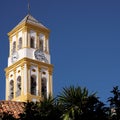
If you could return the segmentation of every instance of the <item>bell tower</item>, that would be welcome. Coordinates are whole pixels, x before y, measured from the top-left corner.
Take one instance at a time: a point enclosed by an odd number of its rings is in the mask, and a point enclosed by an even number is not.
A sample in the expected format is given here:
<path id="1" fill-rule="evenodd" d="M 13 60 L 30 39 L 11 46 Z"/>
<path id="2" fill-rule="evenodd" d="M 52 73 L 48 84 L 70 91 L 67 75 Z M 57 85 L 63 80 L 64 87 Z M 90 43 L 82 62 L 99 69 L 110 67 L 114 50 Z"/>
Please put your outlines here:
<path id="1" fill-rule="evenodd" d="M 6 74 L 6 100 L 19 101 L 25 102 L 28 101 L 38 101 L 53 94 L 52 89 L 52 80 L 53 66 L 51 63 L 50 53 L 49 46 L 49 36 L 50 30 L 47 28 L 32 16 L 29 13 L 21 22 L 8 33 L 9 41 L 9 49 L 8 66 L 5 70 Z"/>

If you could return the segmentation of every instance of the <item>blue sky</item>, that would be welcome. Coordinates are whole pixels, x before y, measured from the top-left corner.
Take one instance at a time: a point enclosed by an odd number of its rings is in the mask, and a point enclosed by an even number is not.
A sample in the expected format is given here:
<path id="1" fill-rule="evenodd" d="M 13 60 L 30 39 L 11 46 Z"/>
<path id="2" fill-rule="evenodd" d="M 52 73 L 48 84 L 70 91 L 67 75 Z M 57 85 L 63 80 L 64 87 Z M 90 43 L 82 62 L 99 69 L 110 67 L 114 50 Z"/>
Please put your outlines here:
<path id="1" fill-rule="evenodd" d="M 73 85 L 77 86 L 86 87 L 92 92 L 97 92 L 97 96 L 100 97 L 100 101 L 106 102 L 107 98 L 111 96 L 110 92 L 115 85 L 120 86 L 120 0 L 30 0 L 30 12 L 32 16 L 33 16 L 51 30 L 50 39 L 50 48 L 52 60 L 52 64 L 54 64 L 53 85 L 53 89 L 55 97 L 60 92 L 62 88 L 68 86 Z M 2 0 L 0 4 L 0 50 L 0 92 L 0 99 L 5 99 L 5 77 L 4 68 L 7 67 L 7 62 L 9 46 L 7 33 L 21 21 L 27 14 L 27 0 Z"/>

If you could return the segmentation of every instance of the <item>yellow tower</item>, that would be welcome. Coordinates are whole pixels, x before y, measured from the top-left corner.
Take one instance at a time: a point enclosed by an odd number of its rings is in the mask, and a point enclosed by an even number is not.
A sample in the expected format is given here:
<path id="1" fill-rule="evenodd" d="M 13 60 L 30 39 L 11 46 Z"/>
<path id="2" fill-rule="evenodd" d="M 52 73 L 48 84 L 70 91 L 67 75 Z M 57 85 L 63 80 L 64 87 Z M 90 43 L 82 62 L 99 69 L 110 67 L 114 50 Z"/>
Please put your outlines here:
<path id="1" fill-rule="evenodd" d="M 52 79 L 53 65 L 52 65 L 50 60 L 49 43 L 49 36 L 50 30 L 43 25 L 39 22 L 32 16 L 29 13 L 21 22 L 8 33 L 9 39 L 9 49 L 8 66 L 5 70 L 6 74 L 6 100 L 19 101 L 23 102 L 30 101 L 37 101 L 41 100 L 45 97 L 47 97 L 52 94 Z"/>

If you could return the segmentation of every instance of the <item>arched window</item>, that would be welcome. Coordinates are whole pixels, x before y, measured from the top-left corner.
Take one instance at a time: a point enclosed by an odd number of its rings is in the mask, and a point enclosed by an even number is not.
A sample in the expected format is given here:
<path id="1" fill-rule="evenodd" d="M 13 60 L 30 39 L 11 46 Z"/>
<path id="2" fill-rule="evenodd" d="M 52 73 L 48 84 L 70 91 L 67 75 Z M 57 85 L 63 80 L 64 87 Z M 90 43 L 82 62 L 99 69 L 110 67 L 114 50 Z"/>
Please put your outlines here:
<path id="1" fill-rule="evenodd" d="M 9 100 L 13 99 L 14 95 L 14 81 L 12 79 L 9 84 Z"/>
<path id="2" fill-rule="evenodd" d="M 46 98 L 47 96 L 47 80 L 44 76 L 44 78 L 42 78 L 41 83 L 41 88 L 42 96 Z"/>
<path id="3" fill-rule="evenodd" d="M 31 76 L 31 93 L 32 95 L 36 95 L 36 76 Z"/>
<path id="4" fill-rule="evenodd" d="M 42 52 L 43 50 L 43 40 L 40 39 L 39 42 L 39 48 Z"/>
<path id="5" fill-rule="evenodd" d="M 21 92 L 21 76 L 18 76 L 17 79 L 17 87 L 16 96 L 20 96 Z"/>
<path id="6" fill-rule="evenodd" d="M 18 49 L 21 49 L 22 47 L 22 36 L 21 38 L 20 36 L 19 41 Z"/>
<path id="7" fill-rule="evenodd" d="M 30 46 L 31 48 L 35 48 L 35 39 L 32 35 L 32 37 L 30 37 Z"/>
<path id="8" fill-rule="evenodd" d="M 13 54 L 16 50 L 16 41 L 13 42 L 13 47 L 12 52 Z"/>
<path id="9" fill-rule="evenodd" d="M 44 46 L 45 35 L 41 33 L 40 33 L 39 38 L 39 47 L 43 52 L 45 45 Z"/>

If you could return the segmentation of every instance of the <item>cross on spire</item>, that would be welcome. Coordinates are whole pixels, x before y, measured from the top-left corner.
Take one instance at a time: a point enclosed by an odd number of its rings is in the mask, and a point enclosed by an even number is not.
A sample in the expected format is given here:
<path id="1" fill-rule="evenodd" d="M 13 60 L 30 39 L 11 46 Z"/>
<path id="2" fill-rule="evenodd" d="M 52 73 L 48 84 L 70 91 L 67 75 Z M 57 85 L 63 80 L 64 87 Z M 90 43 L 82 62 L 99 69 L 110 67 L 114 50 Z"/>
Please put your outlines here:
<path id="1" fill-rule="evenodd" d="M 28 14 L 30 14 L 30 0 L 28 0 Z"/>

